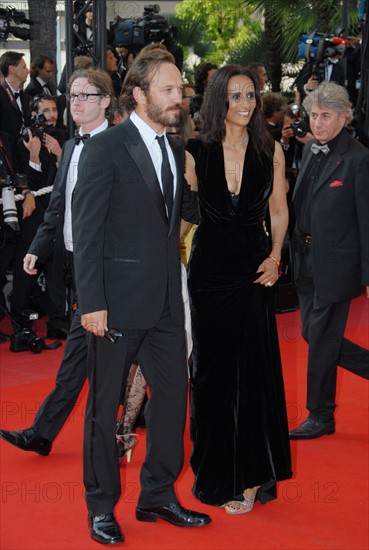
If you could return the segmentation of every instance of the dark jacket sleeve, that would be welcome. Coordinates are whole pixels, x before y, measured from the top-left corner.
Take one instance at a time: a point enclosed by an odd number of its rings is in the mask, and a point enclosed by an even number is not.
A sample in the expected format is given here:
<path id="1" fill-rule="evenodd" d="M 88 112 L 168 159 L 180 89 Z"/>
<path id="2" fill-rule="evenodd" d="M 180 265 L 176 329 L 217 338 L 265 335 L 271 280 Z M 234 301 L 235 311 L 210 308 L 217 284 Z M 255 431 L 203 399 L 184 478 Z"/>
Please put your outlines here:
<path id="1" fill-rule="evenodd" d="M 32 242 L 28 252 L 38 256 L 40 262 L 44 262 L 54 250 L 57 230 L 59 224 L 61 223 L 59 217 L 61 214 L 61 203 L 65 204 L 65 176 L 66 166 L 63 170 L 63 161 L 65 150 L 64 146 L 59 168 L 56 175 L 49 205 L 45 213 L 43 222 L 39 227 L 36 235 Z"/>

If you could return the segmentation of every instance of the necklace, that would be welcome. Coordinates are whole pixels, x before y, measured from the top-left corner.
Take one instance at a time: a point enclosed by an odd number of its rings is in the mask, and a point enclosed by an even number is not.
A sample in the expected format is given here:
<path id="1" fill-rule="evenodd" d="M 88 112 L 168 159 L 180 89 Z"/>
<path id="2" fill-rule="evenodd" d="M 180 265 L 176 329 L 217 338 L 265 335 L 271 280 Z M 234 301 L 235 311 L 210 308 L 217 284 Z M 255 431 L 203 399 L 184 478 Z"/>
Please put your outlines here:
<path id="1" fill-rule="evenodd" d="M 224 139 L 223 142 L 223 144 L 229 145 L 232 149 L 238 149 L 242 147 L 247 144 L 248 140 L 248 135 L 243 142 L 237 143 L 233 143 L 229 142 Z"/>

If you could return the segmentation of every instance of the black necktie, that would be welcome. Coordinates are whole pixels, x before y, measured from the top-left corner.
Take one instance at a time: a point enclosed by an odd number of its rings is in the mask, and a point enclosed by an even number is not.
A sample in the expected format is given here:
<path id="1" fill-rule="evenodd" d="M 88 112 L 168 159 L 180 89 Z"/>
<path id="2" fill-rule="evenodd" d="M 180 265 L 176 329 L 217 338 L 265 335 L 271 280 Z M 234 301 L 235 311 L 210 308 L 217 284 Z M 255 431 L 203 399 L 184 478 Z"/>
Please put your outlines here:
<path id="1" fill-rule="evenodd" d="M 168 218 L 170 221 L 172 212 L 173 204 L 174 182 L 173 174 L 171 170 L 164 135 L 160 136 L 156 136 L 162 152 L 162 158 L 161 175 L 163 190 L 164 199 L 167 207 L 168 214 Z"/>
<path id="2" fill-rule="evenodd" d="M 88 139 L 90 138 L 90 134 L 85 134 L 81 135 L 78 130 L 76 130 L 74 136 L 75 144 L 77 145 L 82 141 L 83 143 Z"/>
<path id="3" fill-rule="evenodd" d="M 324 153 L 326 155 L 328 154 L 330 150 L 327 144 L 321 145 L 320 145 L 313 143 L 311 146 L 311 150 L 314 154 L 318 154 L 320 152 Z"/>

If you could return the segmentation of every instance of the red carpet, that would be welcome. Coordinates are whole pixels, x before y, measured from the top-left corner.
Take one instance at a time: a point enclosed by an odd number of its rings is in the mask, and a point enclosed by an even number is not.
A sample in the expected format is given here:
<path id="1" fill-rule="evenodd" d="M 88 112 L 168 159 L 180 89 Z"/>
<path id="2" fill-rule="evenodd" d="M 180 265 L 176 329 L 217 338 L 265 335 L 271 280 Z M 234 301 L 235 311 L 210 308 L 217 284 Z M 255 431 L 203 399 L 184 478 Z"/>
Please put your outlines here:
<path id="1" fill-rule="evenodd" d="M 196 501 L 191 494 L 193 476 L 188 464 L 190 444 L 187 430 L 185 468 L 177 484 L 178 495 L 183 505 L 212 514 L 213 524 L 199 529 L 179 529 L 161 521 L 155 524 L 138 523 L 134 516 L 139 487 L 139 471 L 145 448 L 145 431 L 140 431 L 139 442 L 132 456 L 132 462 L 121 469 L 125 491 L 116 509 L 116 514 L 126 536 L 126 542 L 118 547 L 129 549 L 328 549 L 369 549 L 368 525 L 368 382 L 339 368 L 336 422 L 337 433 L 314 441 L 292 442 L 294 478 L 279 485 L 279 499 L 262 507 L 258 502 L 250 514 L 233 517 L 226 516 L 224 510 L 206 506 Z M 102 547 L 89 538 L 87 527 L 87 513 L 83 496 L 82 465 L 81 461 L 84 407 L 86 396 L 86 387 L 76 407 L 57 439 L 49 458 L 23 452 L 1 441 L 0 446 L 1 486 L 1 523 L 0 546 L 2 550 L 15 549 L 88 549 Z M 20 429 L 30 426 L 35 412 L 45 396 L 53 387 L 55 373 L 59 365 L 63 350 L 45 351 L 39 356 L 29 353 L 11 354 L 6 343 L 0 347 L 1 373 L 1 410 L 0 427 L 7 429 Z M 294 427 L 305 418 L 306 366 L 307 347 L 300 337 L 300 321 L 299 312 L 278 315 L 278 323 L 286 388 L 290 426 Z M 368 301 L 362 297 L 353 302 L 347 332 L 347 337 L 368 348 Z"/>

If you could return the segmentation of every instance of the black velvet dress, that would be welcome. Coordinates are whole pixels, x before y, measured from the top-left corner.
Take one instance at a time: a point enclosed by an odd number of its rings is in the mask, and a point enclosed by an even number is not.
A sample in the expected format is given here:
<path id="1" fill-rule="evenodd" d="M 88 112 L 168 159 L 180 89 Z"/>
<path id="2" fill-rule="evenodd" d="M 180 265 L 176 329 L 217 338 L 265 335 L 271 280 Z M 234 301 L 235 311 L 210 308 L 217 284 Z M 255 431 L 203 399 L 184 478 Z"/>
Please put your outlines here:
<path id="1" fill-rule="evenodd" d="M 189 264 L 189 286 L 194 346 L 191 386 L 191 435 L 193 446 L 191 465 L 195 475 L 194 494 L 202 502 L 213 505 L 221 505 L 231 500 L 242 498 L 243 489 L 261 485 L 256 498 L 265 502 L 275 497 L 275 481 L 291 478 L 291 464 L 284 389 L 276 325 L 273 307 L 274 290 L 252 282 L 258 278 L 257 268 L 270 253 L 270 239 L 266 236 L 263 226 L 272 185 L 272 163 L 265 155 L 260 159 L 253 153 L 250 139 L 245 158 L 241 189 L 237 202 L 230 196 L 225 176 L 223 148 L 219 145 L 205 146 L 200 139 L 191 140 L 186 147 L 195 159 L 199 190 L 200 222 L 194 236 Z"/>

